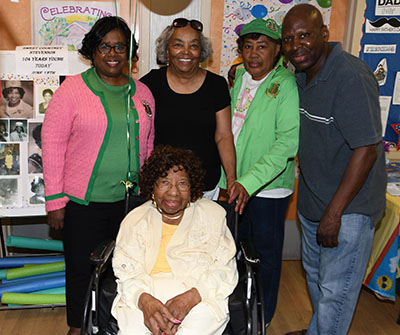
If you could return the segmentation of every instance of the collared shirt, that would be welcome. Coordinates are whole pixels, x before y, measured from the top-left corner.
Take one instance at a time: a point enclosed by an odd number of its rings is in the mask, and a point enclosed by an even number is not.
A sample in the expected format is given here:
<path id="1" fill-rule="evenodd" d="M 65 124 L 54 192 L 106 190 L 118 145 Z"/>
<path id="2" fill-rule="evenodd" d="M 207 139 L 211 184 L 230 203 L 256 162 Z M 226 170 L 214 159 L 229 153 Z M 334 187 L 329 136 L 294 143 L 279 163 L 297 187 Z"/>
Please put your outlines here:
<path id="1" fill-rule="evenodd" d="M 298 208 L 302 215 L 313 221 L 319 221 L 321 217 L 341 182 L 343 175 L 354 149 L 361 147 L 379 143 L 377 147 L 378 157 L 363 186 L 345 210 L 343 214 L 357 213 L 371 216 L 375 222 L 380 218 L 385 206 L 386 172 L 382 142 L 382 128 L 380 116 L 379 95 L 379 87 L 371 70 L 363 61 L 345 52 L 339 43 L 329 43 L 333 48 L 324 65 L 313 79 L 307 85 L 305 73 L 301 72 L 296 75 L 299 89 L 300 101 L 300 140 L 299 149 L 300 175 Z"/>

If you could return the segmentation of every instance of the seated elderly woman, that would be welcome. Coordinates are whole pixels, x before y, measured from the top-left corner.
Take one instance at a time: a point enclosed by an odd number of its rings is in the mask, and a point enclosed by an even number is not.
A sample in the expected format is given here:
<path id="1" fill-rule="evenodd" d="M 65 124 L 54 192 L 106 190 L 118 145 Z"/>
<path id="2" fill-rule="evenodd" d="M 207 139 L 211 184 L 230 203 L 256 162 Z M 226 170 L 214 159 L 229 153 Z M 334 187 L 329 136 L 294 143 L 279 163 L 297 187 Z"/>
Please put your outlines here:
<path id="1" fill-rule="evenodd" d="M 117 295 L 112 306 L 112 314 L 117 320 L 121 335 L 128 334 L 178 335 L 211 334 L 222 334 L 229 318 L 228 311 L 228 297 L 236 286 L 238 278 L 235 259 L 235 243 L 226 224 L 225 210 L 213 201 L 202 198 L 204 172 L 201 166 L 201 162 L 190 150 L 173 148 L 169 146 L 157 146 L 141 169 L 139 175 L 139 183 L 142 194 L 148 201 L 128 214 L 121 224 L 116 243 L 113 260 L 113 267 L 117 280 Z"/>

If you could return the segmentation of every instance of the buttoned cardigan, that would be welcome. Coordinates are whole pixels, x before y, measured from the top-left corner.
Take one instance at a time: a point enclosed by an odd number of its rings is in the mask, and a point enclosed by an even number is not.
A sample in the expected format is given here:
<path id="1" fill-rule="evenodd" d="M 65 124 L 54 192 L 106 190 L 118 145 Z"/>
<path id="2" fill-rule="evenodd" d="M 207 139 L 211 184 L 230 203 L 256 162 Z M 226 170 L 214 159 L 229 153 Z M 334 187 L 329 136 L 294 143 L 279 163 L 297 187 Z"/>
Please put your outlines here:
<path id="1" fill-rule="evenodd" d="M 185 285 L 187 289 L 196 288 L 201 296 L 202 301 L 208 304 L 215 312 L 217 319 L 222 320 L 228 314 L 228 297 L 233 292 L 238 280 L 235 257 L 236 249 L 234 240 L 226 224 L 226 212 L 221 206 L 208 199 L 200 199 L 190 205 L 185 211 L 182 219 L 166 248 L 166 258 L 175 278 Z M 162 216 L 149 201 L 127 214 L 121 225 L 117 239 L 112 263 L 117 280 L 117 296 L 113 304 L 112 310 L 126 306 L 137 309 L 138 300 L 141 294 L 145 292 L 154 295 L 151 273 L 157 258 L 161 242 L 162 232 Z"/>
<path id="2" fill-rule="evenodd" d="M 45 183 L 46 211 L 53 211 L 65 207 L 70 199 L 80 204 L 88 204 L 93 184 L 96 177 L 97 168 L 100 163 L 103 152 L 107 144 L 108 134 L 111 130 L 111 124 L 108 113 L 108 109 L 104 99 L 104 95 L 100 92 L 92 90 L 85 78 L 85 71 L 83 73 L 66 78 L 54 94 L 47 109 L 42 129 L 43 170 Z M 149 89 L 141 82 L 134 80 L 136 87 L 132 99 L 139 118 L 130 122 L 137 122 L 139 129 L 139 135 L 136 139 L 139 143 L 139 151 L 140 167 L 153 150 L 154 132 L 154 114 L 155 108 L 154 99 Z M 147 108 L 143 105 L 149 106 L 151 111 Z"/>

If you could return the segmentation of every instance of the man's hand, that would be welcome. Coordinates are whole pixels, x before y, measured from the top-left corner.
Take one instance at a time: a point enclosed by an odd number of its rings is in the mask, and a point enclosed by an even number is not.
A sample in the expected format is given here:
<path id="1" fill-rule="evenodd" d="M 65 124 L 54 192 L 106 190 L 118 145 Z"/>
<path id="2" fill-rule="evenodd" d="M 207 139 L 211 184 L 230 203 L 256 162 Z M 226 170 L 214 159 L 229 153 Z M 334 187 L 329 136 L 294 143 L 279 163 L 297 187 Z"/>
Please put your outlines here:
<path id="1" fill-rule="evenodd" d="M 163 334 L 168 335 L 173 335 L 176 333 L 177 327 L 173 327 L 177 322 L 175 321 L 176 317 L 174 317 L 166 306 L 162 302 L 155 298 L 151 295 L 146 293 L 142 293 L 139 298 L 138 305 L 139 309 L 143 312 L 144 319 L 144 323 L 149 330 L 151 331 L 153 335 L 159 335 Z"/>
<path id="2" fill-rule="evenodd" d="M 232 65 L 228 72 L 228 84 L 229 88 L 233 87 L 235 76 L 236 69 L 239 64 L 240 63 L 233 65 Z"/>
<path id="3" fill-rule="evenodd" d="M 317 242 L 324 247 L 334 248 L 338 246 L 338 237 L 341 225 L 341 216 L 330 215 L 326 210 L 321 219 L 319 226 L 317 230 Z"/>
<path id="4" fill-rule="evenodd" d="M 235 211 L 238 212 L 238 210 L 241 215 L 248 201 L 249 197 L 249 195 L 245 188 L 239 183 L 235 182 L 230 189 L 228 203 L 232 203 L 235 199 L 237 202 L 236 201 Z"/>
<path id="5" fill-rule="evenodd" d="M 48 212 L 47 216 L 48 218 L 47 222 L 52 228 L 58 230 L 63 228 L 64 226 L 65 208 L 62 208 L 60 209 Z"/>
<path id="6" fill-rule="evenodd" d="M 377 158 L 377 144 L 367 146 L 354 149 L 350 159 L 348 163 L 341 181 L 335 193 L 325 211 L 320 221 L 320 224 L 317 231 L 317 241 L 324 247 L 334 247 L 338 246 L 338 236 L 341 224 L 341 217 L 345 209 L 355 197 L 365 182 Z"/>

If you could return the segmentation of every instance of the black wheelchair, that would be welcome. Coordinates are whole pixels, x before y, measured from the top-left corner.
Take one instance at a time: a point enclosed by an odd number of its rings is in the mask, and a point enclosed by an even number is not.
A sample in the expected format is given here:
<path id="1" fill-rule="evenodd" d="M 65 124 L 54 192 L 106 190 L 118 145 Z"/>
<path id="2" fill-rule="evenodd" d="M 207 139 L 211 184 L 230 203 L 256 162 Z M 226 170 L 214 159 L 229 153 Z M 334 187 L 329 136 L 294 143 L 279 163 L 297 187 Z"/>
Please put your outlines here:
<path id="1" fill-rule="evenodd" d="M 217 201 L 227 212 L 227 222 L 237 244 L 237 252 L 236 256 L 239 275 L 239 281 L 237 286 L 229 298 L 229 304 L 230 320 L 223 334 L 224 335 L 265 335 L 264 303 L 262 289 L 258 275 L 257 268 L 260 261 L 254 248 L 249 241 L 237 242 L 239 214 L 234 211 L 234 204 L 228 204 L 227 202 Z M 81 329 L 81 335 L 117 335 L 118 331 L 118 327 L 117 322 L 111 314 L 111 309 L 112 303 L 116 295 L 116 284 L 111 264 L 111 258 L 116 241 L 112 240 L 103 243 L 97 247 L 95 251 L 91 253 L 91 260 L 94 265 L 94 269 L 88 291 L 86 296 L 86 300 L 83 321 Z"/>

